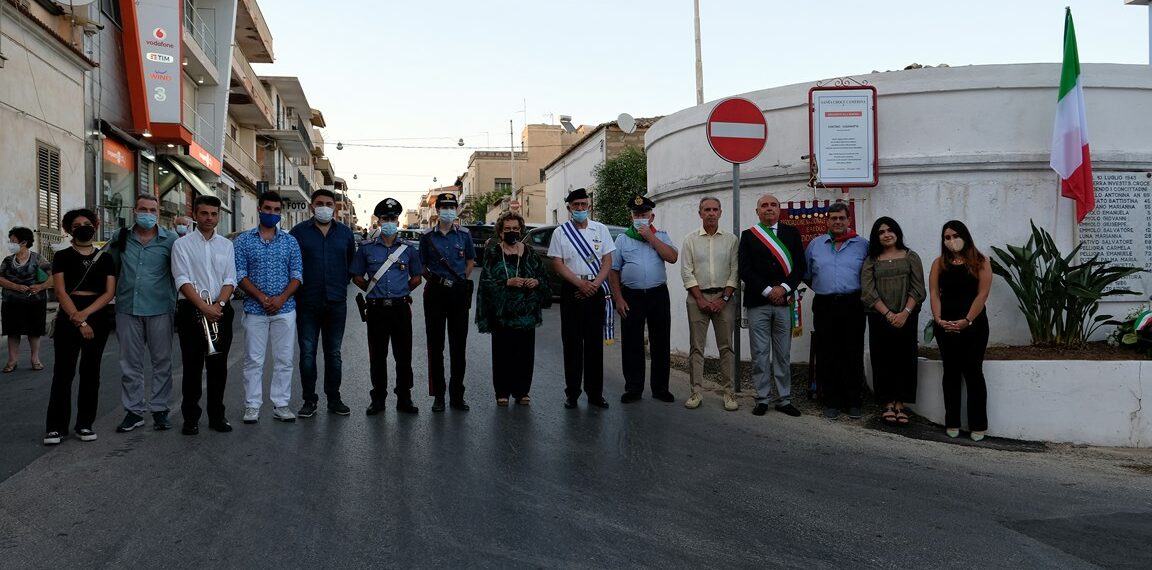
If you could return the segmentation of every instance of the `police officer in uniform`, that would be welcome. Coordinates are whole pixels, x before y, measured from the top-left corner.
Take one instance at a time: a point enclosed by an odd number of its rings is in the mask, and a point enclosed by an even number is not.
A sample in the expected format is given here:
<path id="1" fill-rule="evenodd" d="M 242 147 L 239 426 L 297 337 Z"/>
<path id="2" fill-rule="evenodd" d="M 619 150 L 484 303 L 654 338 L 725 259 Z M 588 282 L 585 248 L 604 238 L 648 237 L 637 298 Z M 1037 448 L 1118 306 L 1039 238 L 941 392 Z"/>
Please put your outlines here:
<path id="1" fill-rule="evenodd" d="M 395 394 L 397 398 L 396 409 L 401 412 L 416 414 L 419 409 L 412 403 L 411 392 L 413 386 L 412 353 L 412 327 L 411 292 L 421 284 L 423 270 L 420 257 L 414 246 L 397 237 L 399 229 L 398 220 L 403 211 L 401 204 L 393 198 L 387 198 L 376 205 L 374 212 L 380 223 L 380 235 L 374 239 L 362 241 L 349 267 L 353 282 L 367 293 L 363 308 L 367 329 L 372 389 L 367 415 L 376 415 L 384 410 L 387 396 L 387 360 L 388 348 L 391 343 L 396 373 Z M 389 264 L 379 280 L 372 283 L 374 277 L 385 264 Z"/>
<path id="2" fill-rule="evenodd" d="M 438 224 L 421 236 L 419 253 L 428 282 L 423 298 L 427 339 L 428 367 L 430 390 L 434 398 L 433 413 L 445 410 L 445 373 L 443 356 L 446 329 L 450 355 L 450 379 L 448 385 L 449 406 L 456 410 L 466 411 L 470 408 L 465 401 L 463 380 L 466 367 L 466 341 L 468 332 L 472 290 L 472 283 L 469 278 L 475 264 L 475 251 L 470 233 L 465 229 L 456 227 L 458 200 L 454 193 L 440 193 L 435 203 L 438 214 Z"/>
<path id="3" fill-rule="evenodd" d="M 653 224 L 655 203 L 647 197 L 636 195 L 629 202 L 633 224 L 626 232 L 617 236 L 609 277 L 616 310 L 621 316 L 622 338 L 622 367 L 625 380 L 625 392 L 620 399 L 623 404 L 641 400 L 645 385 L 644 330 L 647 324 L 650 352 L 652 361 L 650 379 L 653 397 L 664 402 L 674 402 L 674 397 L 669 390 L 670 362 L 670 332 L 671 322 L 669 293 L 667 286 L 666 264 L 677 262 L 678 252 L 667 232 L 656 230 Z"/>

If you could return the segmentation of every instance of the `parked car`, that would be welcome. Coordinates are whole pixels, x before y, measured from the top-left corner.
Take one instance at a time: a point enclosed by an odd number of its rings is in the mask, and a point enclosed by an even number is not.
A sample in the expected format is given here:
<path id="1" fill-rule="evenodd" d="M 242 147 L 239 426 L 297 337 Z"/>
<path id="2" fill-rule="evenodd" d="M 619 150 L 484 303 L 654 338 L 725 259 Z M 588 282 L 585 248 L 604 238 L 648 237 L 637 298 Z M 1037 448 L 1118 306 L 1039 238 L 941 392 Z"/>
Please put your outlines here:
<path id="1" fill-rule="evenodd" d="M 546 259 L 552 237 L 557 225 L 546 225 L 532 228 L 525 236 L 522 241 L 528 245 L 538 254 Z M 545 264 L 548 279 L 554 298 L 559 298 L 562 280 L 552 269 L 551 262 Z M 608 225 L 607 227 L 613 240 L 628 228 L 618 226 Z"/>
<path id="2" fill-rule="evenodd" d="M 468 230 L 471 235 L 475 251 L 476 257 L 475 261 L 478 268 L 483 264 L 483 249 L 488 240 L 495 237 L 495 226 L 490 224 L 473 224 L 461 226 Z"/>
<path id="3" fill-rule="evenodd" d="M 417 251 L 419 250 L 420 240 L 424 230 L 403 229 L 398 231 L 398 235 L 399 239 L 406 241 L 409 245 L 411 247 Z"/>

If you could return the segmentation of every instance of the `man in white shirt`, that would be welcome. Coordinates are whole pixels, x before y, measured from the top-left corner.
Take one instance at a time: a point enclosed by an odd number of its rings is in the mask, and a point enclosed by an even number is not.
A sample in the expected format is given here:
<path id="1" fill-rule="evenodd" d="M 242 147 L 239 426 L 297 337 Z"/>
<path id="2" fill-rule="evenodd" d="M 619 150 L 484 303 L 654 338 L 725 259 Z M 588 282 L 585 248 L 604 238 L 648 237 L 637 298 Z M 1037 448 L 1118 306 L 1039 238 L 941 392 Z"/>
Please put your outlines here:
<path id="1" fill-rule="evenodd" d="M 172 272 L 180 297 L 177 304 L 176 323 L 181 347 L 183 370 L 182 395 L 183 435 L 199 434 L 198 422 L 201 415 L 202 371 L 207 368 L 207 410 L 210 429 L 221 432 L 233 431 L 225 416 L 223 400 L 226 382 L 228 353 L 231 345 L 234 313 L 229 301 L 236 284 L 236 272 L 233 243 L 214 231 L 219 221 L 221 202 L 217 197 L 205 195 L 196 197 L 193 207 L 193 214 L 197 224 L 196 230 L 175 241 L 172 253 Z"/>
<path id="2" fill-rule="evenodd" d="M 576 409 L 582 383 L 590 404 L 602 408 L 608 408 L 609 404 L 603 396 L 603 341 L 611 338 L 610 294 L 604 284 L 611 270 L 612 256 L 615 246 L 606 225 L 589 219 L 590 198 L 584 188 L 573 190 L 565 199 L 571 220 L 556 228 L 551 239 L 548 254 L 553 261 L 553 269 L 562 280 L 561 293 L 561 328 L 566 388 L 565 409 Z"/>

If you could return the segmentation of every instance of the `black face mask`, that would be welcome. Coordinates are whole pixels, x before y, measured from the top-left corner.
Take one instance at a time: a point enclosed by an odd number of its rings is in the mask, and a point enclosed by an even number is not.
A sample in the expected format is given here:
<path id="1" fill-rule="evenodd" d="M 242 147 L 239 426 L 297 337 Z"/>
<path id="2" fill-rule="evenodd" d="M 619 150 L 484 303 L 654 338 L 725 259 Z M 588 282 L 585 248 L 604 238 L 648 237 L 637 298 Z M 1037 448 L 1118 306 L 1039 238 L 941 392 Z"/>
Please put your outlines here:
<path id="1" fill-rule="evenodd" d="M 504 233 L 503 238 L 504 243 L 508 245 L 515 245 L 520 239 L 520 233 L 518 232 L 509 231 Z"/>
<path id="2" fill-rule="evenodd" d="M 94 226 L 81 226 L 74 229 L 72 234 L 75 239 L 80 242 L 86 242 L 90 241 L 94 238 L 96 230 Z"/>

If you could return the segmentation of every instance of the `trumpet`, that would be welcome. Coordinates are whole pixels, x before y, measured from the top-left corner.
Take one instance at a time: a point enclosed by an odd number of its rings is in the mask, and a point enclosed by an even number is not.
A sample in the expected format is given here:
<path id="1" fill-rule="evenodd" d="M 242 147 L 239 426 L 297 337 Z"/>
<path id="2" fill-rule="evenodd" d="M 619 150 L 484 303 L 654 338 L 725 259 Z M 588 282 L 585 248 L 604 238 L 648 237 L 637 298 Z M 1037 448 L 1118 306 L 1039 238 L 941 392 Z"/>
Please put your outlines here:
<path id="1" fill-rule="evenodd" d="M 208 356 L 219 354 L 219 351 L 215 345 L 218 339 L 219 331 L 219 322 L 209 322 L 201 312 L 200 316 L 203 332 L 207 345 L 206 353 Z M 203 290 L 199 293 L 203 301 L 209 304 L 213 303 L 208 290 Z"/>

